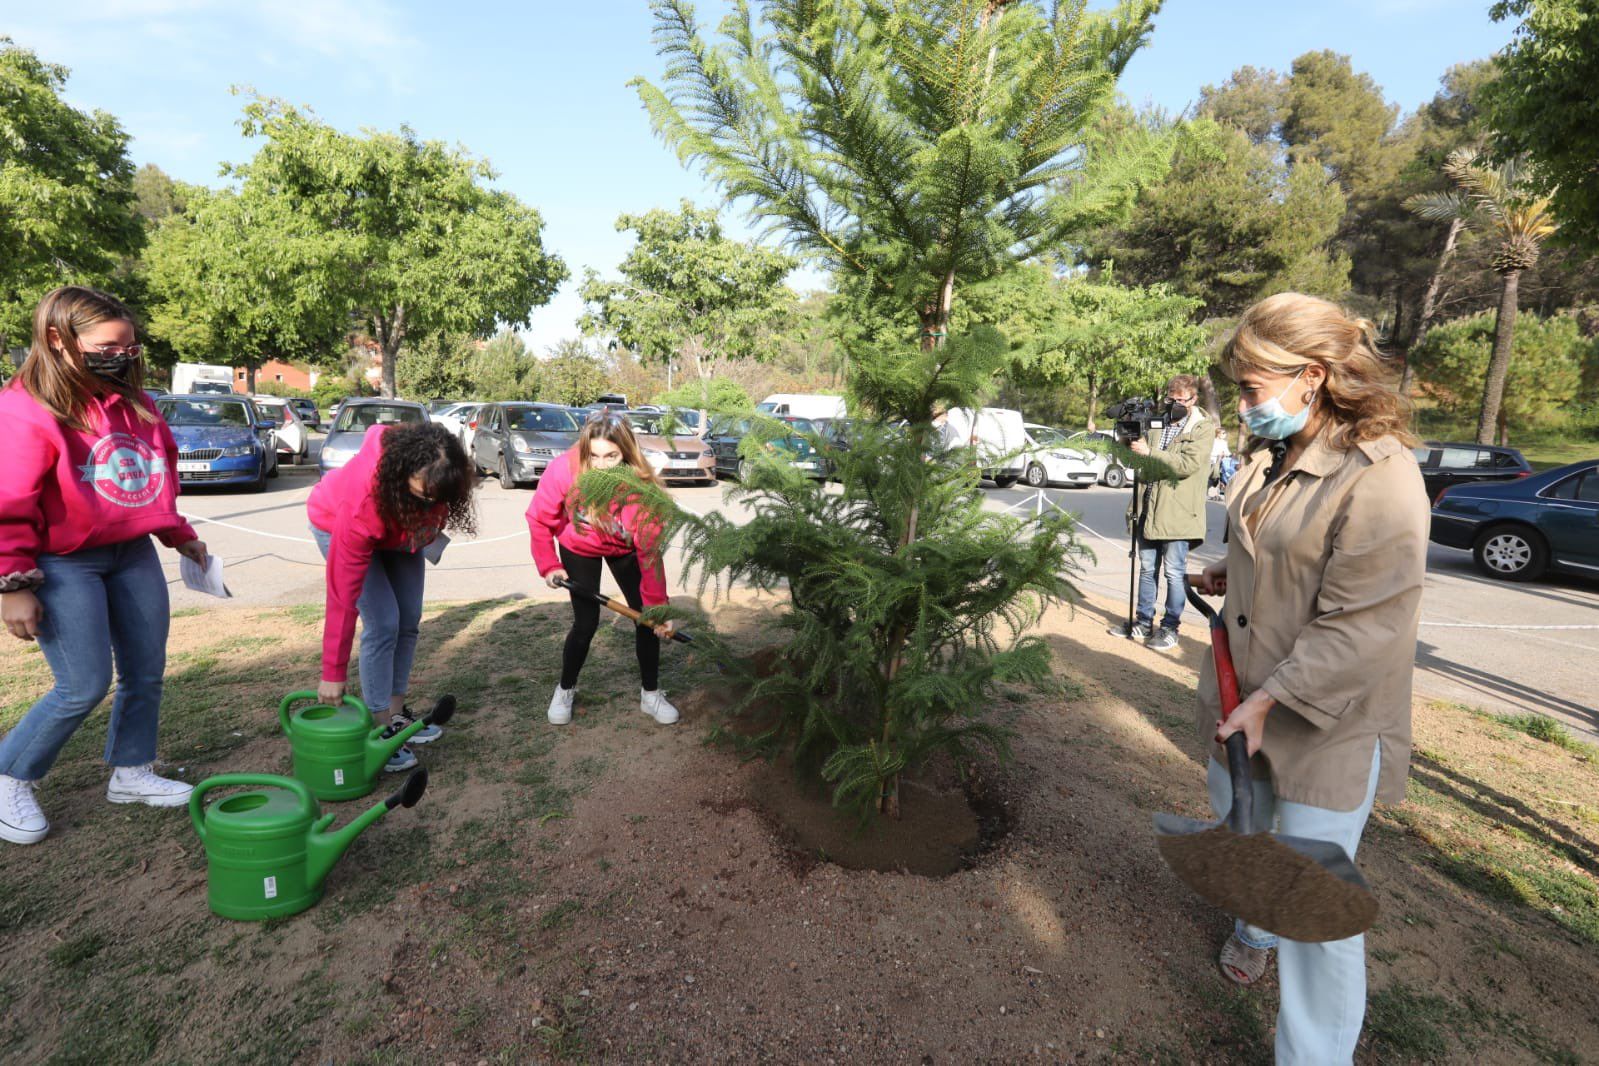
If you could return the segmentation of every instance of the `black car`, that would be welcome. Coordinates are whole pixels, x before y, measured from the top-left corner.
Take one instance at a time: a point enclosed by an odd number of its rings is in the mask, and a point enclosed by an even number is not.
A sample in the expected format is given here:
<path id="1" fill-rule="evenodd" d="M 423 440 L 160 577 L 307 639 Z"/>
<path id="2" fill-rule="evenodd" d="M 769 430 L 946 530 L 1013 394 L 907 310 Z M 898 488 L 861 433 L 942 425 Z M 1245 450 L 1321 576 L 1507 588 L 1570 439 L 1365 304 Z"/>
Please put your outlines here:
<path id="1" fill-rule="evenodd" d="M 478 470 L 494 474 L 502 488 L 507 490 L 539 480 L 547 464 L 575 443 L 581 427 L 575 412 L 560 405 L 527 402 L 492 403 L 479 407 L 476 414 L 477 426 L 472 441 L 472 459 Z"/>
<path id="2" fill-rule="evenodd" d="M 718 476 L 731 475 L 742 481 L 748 472 L 748 461 L 740 455 L 740 445 L 753 426 L 754 418 L 713 417 L 704 439 L 715 458 L 715 471 Z M 778 420 L 791 426 L 793 435 L 772 441 L 770 447 L 785 453 L 792 466 L 810 476 L 819 478 L 825 476 L 826 464 L 804 435 L 816 433 L 810 420 L 789 417 Z"/>
<path id="3" fill-rule="evenodd" d="M 1429 499 L 1436 501 L 1443 490 L 1457 485 L 1512 480 L 1528 477 L 1533 471 L 1520 452 L 1512 448 L 1469 443 L 1428 442 L 1414 450 L 1423 476 Z"/>
<path id="4" fill-rule="evenodd" d="M 1477 567 L 1489 576 L 1511 580 L 1533 580 L 1549 570 L 1599 578 L 1599 460 L 1588 460 L 1505 483 L 1456 485 L 1442 490 L 1432 509 L 1431 540 L 1444 546 L 1472 551 Z"/>

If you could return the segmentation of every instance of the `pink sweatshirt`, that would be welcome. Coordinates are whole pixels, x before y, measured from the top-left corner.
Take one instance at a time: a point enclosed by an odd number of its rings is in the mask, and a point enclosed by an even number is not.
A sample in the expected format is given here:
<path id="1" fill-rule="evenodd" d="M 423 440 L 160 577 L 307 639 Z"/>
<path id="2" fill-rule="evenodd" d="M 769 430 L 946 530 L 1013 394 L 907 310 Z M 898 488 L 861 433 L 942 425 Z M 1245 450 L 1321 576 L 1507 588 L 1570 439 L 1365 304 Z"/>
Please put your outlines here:
<path id="1" fill-rule="evenodd" d="M 561 568 L 557 544 L 586 557 L 609 557 L 638 553 L 642 576 L 640 593 L 645 607 L 668 604 L 664 568 L 656 546 L 661 529 L 638 504 L 626 504 L 615 510 L 609 521 L 598 527 L 583 520 L 580 512 L 575 522 L 567 502 L 573 490 L 578 459 L 576 445 L 551 462 L 544 471 L 526 515 L 531 535 L 532 554 L 540 577 Z"/>
<path id="2" fill-rule="evenodd" d="M 0 390 L 0 426 L 4 426 L 5 453 L 0 464 L 0 580 L 34 572 L 40 554 L 63 555 L 155 534 L 168 548 L 198 539 L 193 529 L 176 511 L 178 449 L 166 421 L 144 422 L 124 397 L 114 393 L 94 400 L 87 412 L 90 433 L 67 428 L 16 380 Z"/>
<path id="3" fill-rule="evenodd" d="M 331 535 L 326 561 L 326 585 L 322 680 L 333 682 L 346 681 L 357 616 L 357 604 L 375 550 L 416 552 L 435 538 L 447 517 L 448 509 L 441 505 L 430 513 L 426 527 L 410 532 L 388 524 L 379 511 L 376 487 L 377 468 L 383 447 L 383 435 L 394 426 L 378 425 L 368 428 L 359 451 L 346 465 L 327 474 L 314 488 L 306 506 L 312 525 Z"/>

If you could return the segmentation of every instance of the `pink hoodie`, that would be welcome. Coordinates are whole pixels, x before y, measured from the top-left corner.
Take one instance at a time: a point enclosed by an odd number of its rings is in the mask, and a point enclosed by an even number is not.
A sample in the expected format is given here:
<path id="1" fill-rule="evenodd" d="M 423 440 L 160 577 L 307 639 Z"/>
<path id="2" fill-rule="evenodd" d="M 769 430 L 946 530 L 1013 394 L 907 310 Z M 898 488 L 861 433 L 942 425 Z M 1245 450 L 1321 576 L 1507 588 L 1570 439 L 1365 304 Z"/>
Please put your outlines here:
<path id="1" fill-rule="evenodd" d="M 642 572 L 641 595 L 645 607 L 668 604 L 664 567 L 655 546 L 661 530 L 637 504 L 623 504 L 602 529 L 579 518 L 574 522 L 567 502 L 574 485 L 578 457 L 576 445 L 551 462 L 544 471 L 526 515 L 531 535 L 532 554 L 540 577 L 561 568 L 557 544 L 585 557 L 613 557 L 637 552 Z"/>
<path id="2" fill-rule="evenodd" d="M 326 601 L 323 643 L 322 680 L 334 682 L 346 681 L 357 616 L 357 604 L 375 550 L 416 552 L 433 540 L 447 517 L 448 509 L 440 505 L 431 513 L 428 527 L 411 533 L 387 523 L 379 511 L 376 490 L 376 475 L 385 433 L 395 427 L 377 424 L 368 429 L 359 452 L 343 467 L 328 473 L 314 488 L 306 506 L 312 526 L 332 535 L 326 561 Z"/>
<path id="3" fill-rule="evenodd" d="M 5 454 L 0 466 L 0 579 L 35 571 L 40 554 L 63 555 L 155 534 L 168 548 L 198 539 L 191 525 L 176 512 L 178 448 L 164 419 L 146 423 L 123 397 L 115 393 L 93 400 L 86 414 L 91 431 L 86 433 L 67 427 L 34 399 L 18 380 L 0 390 L 0 425 L 5 426 Z"/>

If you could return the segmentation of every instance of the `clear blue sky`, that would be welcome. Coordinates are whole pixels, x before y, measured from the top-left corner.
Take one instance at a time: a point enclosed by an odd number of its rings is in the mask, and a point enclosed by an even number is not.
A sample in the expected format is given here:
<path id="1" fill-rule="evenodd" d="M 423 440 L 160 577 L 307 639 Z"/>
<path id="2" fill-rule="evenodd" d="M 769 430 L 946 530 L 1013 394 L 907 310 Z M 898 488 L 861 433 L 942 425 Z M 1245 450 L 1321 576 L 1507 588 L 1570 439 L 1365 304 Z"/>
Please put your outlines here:
<path id="1" fill-rule="evenodd" d="M 546 243 L 566 258 L 574 274 L 551 306 L 535 313 L 530 339 L 540 348 L 575 332 L 577 280 L 586 265 L 608 273 L 625 253 L 627 240 L 613 229 L 617 213 L 672 205 L 685 196 L 707 204 L 720 199 L 654 138 L 627 79 L 659 75 L 645 0 L 588 0 L 584 3 L 406 0 L 0 0 L 0 33 L 73 70 L 66 93 L 75 105 L 115 113 L 131 135 L 134 161 L 155 163 L 181 180 L 215 184 L 219 162 L 246 159 L 253 149 L 235 127 L 240 104 L 228 87 L 241 84 L 306 105 L 340 128 L 413 126 L 422 136 L 455 142 L 493 162 L 500 185 L 541 210 L 547 222 Z M 1134 59 L 1121 86 L 1129 100 L 1181 111 L 1200 89 L 1246 64 L 1283 70 L 1302 52 L 1326 47 L 1347 54 L 1408 112 L 1430 97 L 1448 66 L 1489 55 L 1508 42 L 1512 26 L 1489 21 L 1486 0 L 1329 0 L 1305 5 L 1257 0 L 1168 0 L 1150 46 Z M 712 0 L 698 5 L 706 18 L 724 6 Z"/>

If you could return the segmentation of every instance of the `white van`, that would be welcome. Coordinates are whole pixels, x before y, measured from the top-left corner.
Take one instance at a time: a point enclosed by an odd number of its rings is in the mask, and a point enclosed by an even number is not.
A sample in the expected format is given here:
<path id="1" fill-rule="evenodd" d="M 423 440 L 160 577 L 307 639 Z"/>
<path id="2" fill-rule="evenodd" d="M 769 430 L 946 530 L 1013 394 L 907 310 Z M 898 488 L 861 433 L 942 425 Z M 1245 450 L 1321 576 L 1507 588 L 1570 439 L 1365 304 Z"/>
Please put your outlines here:
<path id="1" fill-rule="evenodd" d="M 813 394 L 772 394 L 755 407 L 758 412 L 778 417 L 795 417 L 807 419 L 839 419 L 847 417 L 845 399 L 840 396 Z"/>
<path id="2" fill-rule="evenodd" d="M 1022 414 L 1014 409 L 984 408 L 975 411 L 965 408 L 953 408 L 947 414 L 941 433 L 946 448 L 971 447 L 976 449 L 982 477 L 993 481 L 998 488 L 1008 488 L 1019 480 L 1025 471 L 1026 455 L 1029 445 Z"/>

